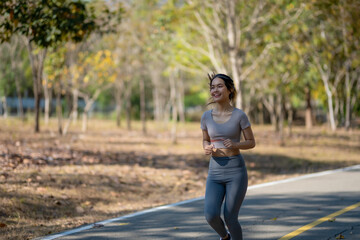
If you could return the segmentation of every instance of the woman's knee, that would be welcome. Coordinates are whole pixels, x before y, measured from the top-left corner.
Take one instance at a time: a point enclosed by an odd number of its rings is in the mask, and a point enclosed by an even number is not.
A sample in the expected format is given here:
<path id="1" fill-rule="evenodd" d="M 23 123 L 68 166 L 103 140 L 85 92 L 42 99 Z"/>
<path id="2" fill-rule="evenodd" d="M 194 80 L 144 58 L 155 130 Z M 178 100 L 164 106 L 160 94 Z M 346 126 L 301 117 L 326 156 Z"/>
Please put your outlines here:
<path id="1" fill-rule="evenodd" d="M 211 224 L 216 222 L 220 220 L 220 214 L 219 214 L 214 211 L 205 211 L 205 217 L 208 223 Z"/>
<path id="2" fill-rule="evenodd" d="M 238 226 L 239 224 L 238 220 L 238 216 L 235 214 L 225 214 L 224 219 L 226 224 L 230 229 L 233 226 Z"/>

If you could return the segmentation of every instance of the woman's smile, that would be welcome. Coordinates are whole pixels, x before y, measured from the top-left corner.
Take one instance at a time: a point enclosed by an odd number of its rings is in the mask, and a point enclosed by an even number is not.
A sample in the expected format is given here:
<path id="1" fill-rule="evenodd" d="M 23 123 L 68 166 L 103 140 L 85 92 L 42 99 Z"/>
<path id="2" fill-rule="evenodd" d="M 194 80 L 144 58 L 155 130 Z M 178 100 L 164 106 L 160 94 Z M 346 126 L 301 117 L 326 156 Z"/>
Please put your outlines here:
<path id="1" fill-rule="evenodd" d="M 215 78 L 212 82 L 210 90 L 212 96 L 215 101 L 229 100 L 229 96 L 230 92 L 229 91 L 226 87 L 224 80 L 219 78 Z"/>

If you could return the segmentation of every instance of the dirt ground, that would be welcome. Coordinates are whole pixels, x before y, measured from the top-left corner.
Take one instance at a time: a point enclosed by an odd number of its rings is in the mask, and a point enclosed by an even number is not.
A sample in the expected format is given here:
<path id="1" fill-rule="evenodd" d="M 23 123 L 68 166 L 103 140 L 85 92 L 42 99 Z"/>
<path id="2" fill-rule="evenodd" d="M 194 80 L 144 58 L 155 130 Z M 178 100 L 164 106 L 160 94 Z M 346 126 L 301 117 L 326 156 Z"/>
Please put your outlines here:
<path id="1" fill-rule="evenodd" d="M 22 122 L 13 118 L 0 120 L 0 239 L 28 239 L 49 234 L 152 207 L 176 202 L 204 195 L 208 164 L 208 157 L 203 154 L 199 123 L 178 124 L 177 133 L 177 144 L 170 144 L 170 125 L 148 122 L 146 135 L 142 134 L 140 123 L 134 122 L 132 131 L 116 127 L 114 121 L 100 120 L 90 120 L 88 133 L 82 133 L 80 123 L 73 124 L 67 136 L 59 136 L 56 132 L 56 121 L 52 120 L 49 126 L 42 125 L 41 133 L 34 134 L 32 121 Z M 287 132 L 284 145 L 279 144 L 279 139 L 270 126 L 258 126 L 254 125 L 253 129 L 257 144 L 255 149 L 242 152 L 247 165 L 250 185 L 281 179 L 312 172 L 343 167 L 360 163 L 360 130 L 330 132 L 326 127 L 316 127 L 309 132 L 301 127 L 294 128 L 291 137 Z"/>

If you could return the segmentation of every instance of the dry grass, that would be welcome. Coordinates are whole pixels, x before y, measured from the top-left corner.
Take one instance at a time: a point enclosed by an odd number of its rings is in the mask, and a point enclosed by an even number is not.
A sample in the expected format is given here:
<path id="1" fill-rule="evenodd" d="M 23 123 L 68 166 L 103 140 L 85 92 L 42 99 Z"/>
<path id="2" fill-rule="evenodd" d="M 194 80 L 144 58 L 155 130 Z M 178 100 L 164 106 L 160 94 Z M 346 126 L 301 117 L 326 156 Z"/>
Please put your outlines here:
<path id="1" fill-rule="evenodd" d="M 201 147 L 201 133 L 198 122 L 178 126 L 178 142 L 175 146 L 169 142 L 170 134 L 164 125 L 157 125 L 152 122 L 148 122 L 148 132 L 145 137 L 141 132 L 139 123 L 134 123 L 132 131 L 116 128 L 114 122 L 104 120 L 100 121 L 92 120 L 86 134 L 79 132 L 80 125 L 74 125 L 67 136 L 57 136 L 56 131 L 56 121 L 51 122 L 48 127 L 43 127 L 40 134 L 33 134 L 31 122 L 23 123 L 15 119 L 0 119 L 0 239 L 27 239 L 48 234 L 118 216 L 143 209 L 201 196 L 204 194 L 208 157 L 203 155 Z M 360 163 L 360 131 L 344 132 L 329 133 L 323 128 L 316 128 L 311 131 L 306 131 L 302 128 L 295 128 L 292 137 L 287 137 L 284 146 L 280 146 L 276 135 L 269 126 L 253 126 L 254 132 L 257 142 L 257 148 L 243 152 L 248 168 L 250 185 L 316 171 L 341 167 Z"/>

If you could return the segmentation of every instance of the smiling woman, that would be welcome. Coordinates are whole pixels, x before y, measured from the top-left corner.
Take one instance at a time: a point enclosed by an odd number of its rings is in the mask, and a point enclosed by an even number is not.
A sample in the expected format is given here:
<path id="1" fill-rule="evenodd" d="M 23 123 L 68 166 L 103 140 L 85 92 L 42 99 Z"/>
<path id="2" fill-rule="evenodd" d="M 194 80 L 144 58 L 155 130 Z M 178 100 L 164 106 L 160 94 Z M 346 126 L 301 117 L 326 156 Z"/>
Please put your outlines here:
<path id="1" fill-rule="evenodd" d="M 228 76 L 223 74 L 208 75 L 210 82 L 210 91 L 212 102 L 209 104 L 214 104 L 214 108 L 204 113 L 201 119 L 201 128 L 203 132 L 203 147 L 206 155 L 211 155 L 209 167 L 209 171 L 206 185 L 205 204 L 205 216 L 209 224 L 219 235 L 223 239 L 231 239 L 238 240 L 242 239 L 242 230 L 237 218 L 239 211 L 247 190 L 248 182 L 247 171 L 243 157 L 240 153 L 240 149 L 249 149 L 255 147 L 255 141 L 249 120 L 243 111 L 234 107 L 234 101 L 237 93 L 232 79 Z M 220 217 L 221 206 L 224 199 L 224 216 L 229 232 L 226 230 L 224 222 Z M 241 133 L 243 133 L 245 141 L 240 142 Z"/>

